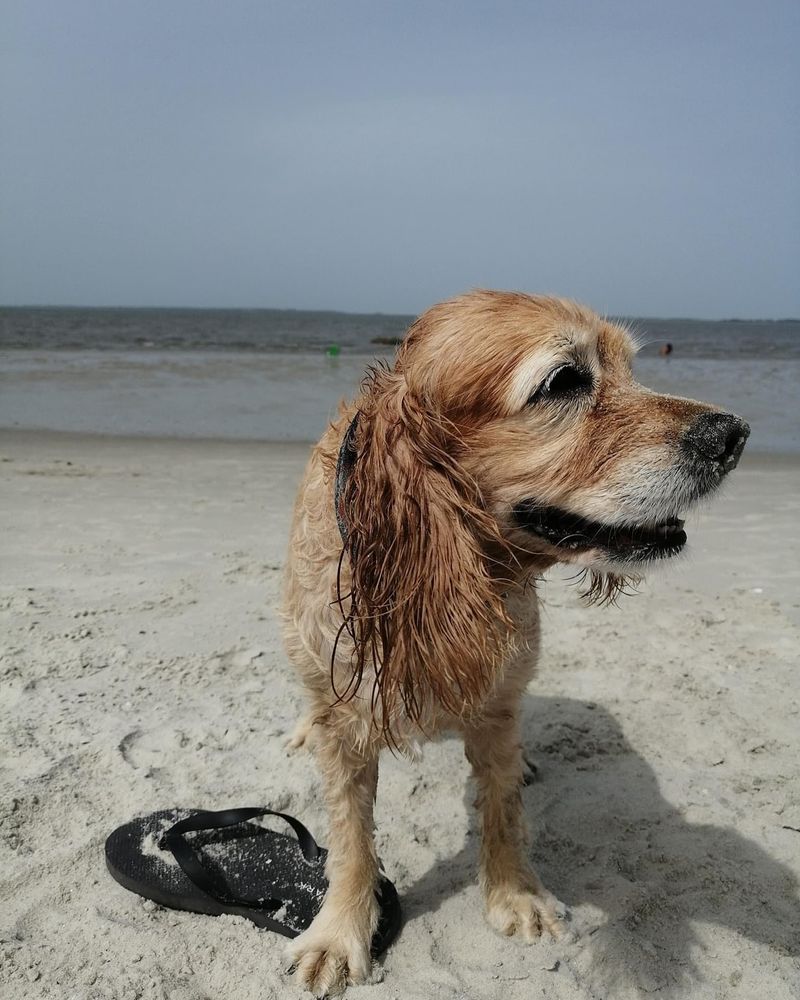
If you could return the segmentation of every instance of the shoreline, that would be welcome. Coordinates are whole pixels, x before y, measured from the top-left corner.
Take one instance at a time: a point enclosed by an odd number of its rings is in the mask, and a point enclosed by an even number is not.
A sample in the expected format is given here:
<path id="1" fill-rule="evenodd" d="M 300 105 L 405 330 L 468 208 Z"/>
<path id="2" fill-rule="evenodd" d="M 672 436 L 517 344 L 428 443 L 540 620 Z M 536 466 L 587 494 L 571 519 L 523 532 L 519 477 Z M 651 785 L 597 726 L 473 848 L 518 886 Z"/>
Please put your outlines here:
<path id="1" fill-rule="evenodd" d="M 306 442 L 317 440 L 342 401 L 356 395 L 370 361 L 389 360 L 390 354 L 347 354 L 329 358 L 323 352 L 250 355 L 243 353 L 108 354 L 73 351 L 62 355 L 0 352 L 0 427 L 10 430 L 52 430 L 132 436 Z M 748 452 L 800 454 L 800 429 L 794 417 L 800 382 L 800 360 L 759 359 L 718 361 L 709 359 L 640 357 L 633 368 L 636 378 L 654 391 L 706 401 L 744 417 L 752 427 Z"/>
<path id="2" fill-rule="evenodd" d="M 225 436 L 184 436 L 178 435 L 117 433 L 101 431 L 95 432 L 0 426 L 0 448 L 4 443 L 13 446 L 29 441 L 35 444 L 43 443 L 93 444 L 112 443 L 134 446 L 138 444 L 167 447 L 184 445 L 188 446 L 260 448 L 285 449 L 288 454 L 299 450 L 306 454 L 316 443 L 318 439 L 294 440 Z M 775 468 L 800 469 L 800 454 L 787 451 L 752 448 L 749 441 L 738 468 Z M 324 429 L 324 424 L 320 429 L 320 438 Z"/>
<path id="3" fill-rule="evenodd" d="M 81 446 L 116 444 L 133 447 L 140 444 L 153 446 L 222 447 L 253 449 L 285 449 L 288 453 L 301 450 L 305 452 L 315 445 L 316 441 L 272 439 L 263 439 L 244 437 L 206 436 L 189 436 L 154 434 L 109 433 L 104 431 L 92 432 L 38 428 L 0 427 L 0 447 L 6 443 L 13 447 L 27 442 L 56 445 L 69 442 Z M 790 459 L 794 457 L 786 454 L 785 458 Z"/>

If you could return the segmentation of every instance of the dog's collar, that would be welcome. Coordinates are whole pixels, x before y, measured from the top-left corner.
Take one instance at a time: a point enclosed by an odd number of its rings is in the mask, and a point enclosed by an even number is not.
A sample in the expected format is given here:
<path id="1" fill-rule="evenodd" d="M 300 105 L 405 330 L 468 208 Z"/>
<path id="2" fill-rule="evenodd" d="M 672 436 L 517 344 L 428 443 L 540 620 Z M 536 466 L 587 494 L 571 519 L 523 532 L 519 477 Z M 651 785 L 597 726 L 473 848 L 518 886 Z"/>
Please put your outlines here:
<path id="1" fill-rule="evenodd" d="M 357 410 L 345 433 L 338 454 L 336 469 L 334 501 L 337 521 L 343 544 L 347 546 L 349 532 L 348 531 L 345 504 L 345 497 L 346 489 L 357 455 L 355 440 L 359 414 Z"/>

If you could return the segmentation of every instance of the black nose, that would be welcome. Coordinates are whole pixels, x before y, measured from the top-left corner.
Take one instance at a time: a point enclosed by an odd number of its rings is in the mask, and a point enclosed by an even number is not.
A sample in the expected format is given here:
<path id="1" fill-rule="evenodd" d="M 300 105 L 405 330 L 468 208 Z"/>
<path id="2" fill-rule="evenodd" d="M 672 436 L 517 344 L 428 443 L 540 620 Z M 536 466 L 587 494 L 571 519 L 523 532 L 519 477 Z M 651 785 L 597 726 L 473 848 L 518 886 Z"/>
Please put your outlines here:
<path id="1" fill-rule="evenodd" d="M 730 471 L 736 467 L 750 432 L 749 424 L 734 415 L 727 413 L 707 412 L 696 418 L 684 435 L 683 443 L 700 452 L 704 457 L 719 462 L 724 472 Z"/>

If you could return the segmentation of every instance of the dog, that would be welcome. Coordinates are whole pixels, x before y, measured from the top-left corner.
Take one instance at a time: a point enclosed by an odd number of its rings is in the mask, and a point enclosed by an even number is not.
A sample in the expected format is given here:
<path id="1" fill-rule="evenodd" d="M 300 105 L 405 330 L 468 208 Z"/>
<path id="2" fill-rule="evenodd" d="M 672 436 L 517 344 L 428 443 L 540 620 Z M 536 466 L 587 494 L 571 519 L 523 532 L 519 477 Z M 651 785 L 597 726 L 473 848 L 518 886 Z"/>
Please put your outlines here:
<path id="1" fill-rule="evenodd" d="M 376 367 L 313 450 L 296 500 L 285 583 L 285 643 L 311 701 L 291 743 L 310 746 L 322 774 L 330 822 L 328 893 L 312 925 L 289 945 L 299 984 L 321 995 L 367 979 L 371 969 L 370 944 L 378 919 L 376 888 L 380 870 L 372 834 L 380 750 L 407 751 L 447 730 L 461 734 L 476 783 L 481 836 L 480 879 L 489 924 L 501 932 L 530 942 L 545 931 L 559 938 L 565 931 L 563 907 L 543 886 L 527 860 L 520 790 L 524 775 L 518 706 L 534 671 L 539 637 L 536 584 L 544 570 L 558 562 L 585 569 L 589 600 L 611 600 L 630 578 L 639 577 L 647 565 L 677 555 L 687 543 L 681 513 L 715 489 L 738 462 L 750 430 L 744 420 L 706 404 L 652 392 L 633 381 L 631 366 L 635 348 L 626 329 L 571 301 L 510 292 L 476 291 L 432 307 L 412 325 L 391 366 Z"/>

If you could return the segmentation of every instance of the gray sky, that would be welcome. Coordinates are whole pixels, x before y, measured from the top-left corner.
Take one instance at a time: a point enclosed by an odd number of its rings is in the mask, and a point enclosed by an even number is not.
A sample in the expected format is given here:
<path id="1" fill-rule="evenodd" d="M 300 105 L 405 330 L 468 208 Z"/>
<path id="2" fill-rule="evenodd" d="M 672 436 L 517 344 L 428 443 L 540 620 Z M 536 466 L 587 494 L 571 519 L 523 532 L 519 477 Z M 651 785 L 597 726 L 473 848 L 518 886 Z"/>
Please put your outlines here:
<path id="1" fill-rule="evenodd" d="M 773 0 L 710 2 L 413 2 L 269 0 L 0 0 L 0 198 L 0 303 L 13 304 L 260 306 L 412 312 L 473 285 L 557 292 L 615 314 L 726 317 L 800 316 L 800 3 Z"/>

